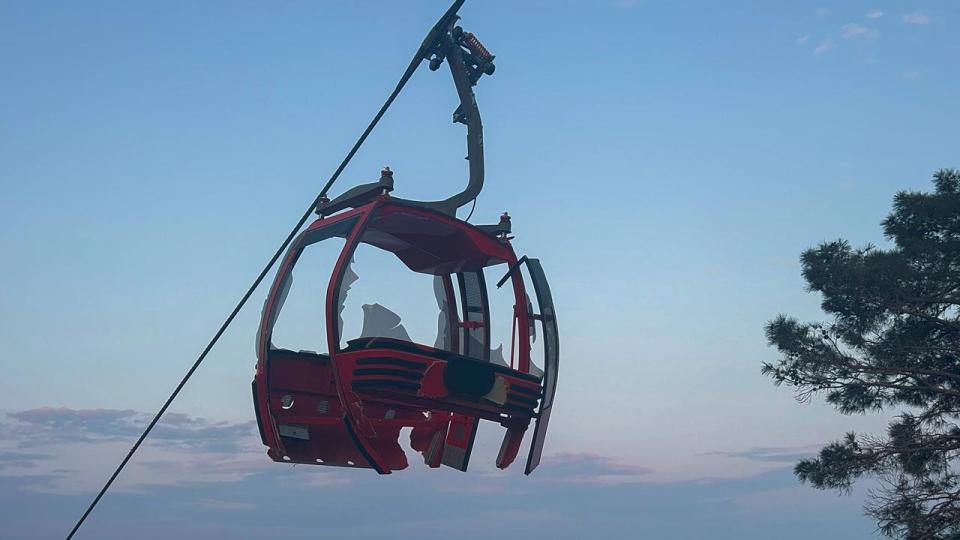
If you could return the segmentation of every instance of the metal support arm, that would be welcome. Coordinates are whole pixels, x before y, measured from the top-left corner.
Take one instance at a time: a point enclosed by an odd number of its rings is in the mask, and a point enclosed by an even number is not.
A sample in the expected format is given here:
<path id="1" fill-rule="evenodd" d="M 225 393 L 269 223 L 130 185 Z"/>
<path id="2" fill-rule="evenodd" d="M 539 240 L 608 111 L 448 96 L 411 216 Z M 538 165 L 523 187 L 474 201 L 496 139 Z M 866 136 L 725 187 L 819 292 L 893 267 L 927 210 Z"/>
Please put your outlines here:
<path id="1" fill-rule="evenodd" d="M 490 75 L 495 71 L 494 57 L 473 34 L 466 32 L 456 24 L 458 18 L 455 11 L 463 4 L 461 0 L 455 3 L 428 34 L 404 77 L 408 77 L 420 62 L 427 59 L 431 70 L 437 70 L 445 59 L 448 64 L 460 103 L 453 114 L 453 121 L 467 126 L 467 157 L 469 168 L 467 185 L 462 191 L 445 199 L 432 201 L 417 201 L 397 198 L 409 204 L 427 208 L 450 215 L 455 215 L 458 208 L 470 203 L 480 194 L 484 181 L 484 158 L 482 121 L 472 88 L 483 75 Z M 330 215 L 344 208 L 360 204 L 374 195 L 392 189 L 392 183 L 385 190 L 381 180 L 377 182 L 356 186 L 331 201 L 319 198 L 316 212 L 321 215 Z M 329 182 L 320 195 L 325 195 Z M 398 86 L 387 105 L 399 90 Z"/>
<path id="2" fill-rule="evenodd" d="M 480 113 L 472 88 L 483 74 L 490 74 L 494 71 L 493 58 L 472 34 L 463 32 L 461 28 L 454 26 L 456 21 L 452 20 L 448 28 L 440 37 L 429 66 L 433 69 L 439 68 L 439 64 L 445 59 L 449 67 L 460 103 L 453 115 L 453 122 L 466 124 L 467 130 L 467 156 L 469 167 L 468 181 L 464 190 L 446 199 L 434 201 L 416 201 L 401 199 L 408 203 L 433 209 L 453 216 L 457 209 L 473 201 L 481 192 L 484 181 L 483 127 Z"/>

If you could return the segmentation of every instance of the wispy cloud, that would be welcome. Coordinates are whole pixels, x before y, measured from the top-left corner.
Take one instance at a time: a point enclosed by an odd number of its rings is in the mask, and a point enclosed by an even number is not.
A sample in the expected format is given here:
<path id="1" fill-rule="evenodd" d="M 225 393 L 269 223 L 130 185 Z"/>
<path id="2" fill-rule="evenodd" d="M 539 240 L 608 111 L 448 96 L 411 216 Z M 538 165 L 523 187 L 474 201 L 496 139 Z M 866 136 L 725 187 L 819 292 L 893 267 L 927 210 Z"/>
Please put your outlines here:
<path id="1" fill-rule="evenodd" d="M 879 35 L 879 31 L 868 27 L 862 24 L 853 22 L 841 26 L 839 30 L 839 39 L 844 40 L 852 40 L 862 38 L 875 38 Z M 820 41 L 813 51 L 814 55 L 821 55 L 836 48 L 838 43 L 833 37 L 829 36 Z M 805 44 L 810 35 L 803 36 Z M 797 43 L 802 44 L 798 39 Z"/>
<path id="2" fill-rule="evenodd" d="M 866 36 L 870 31 L 868 28 L 860 24 L 854 23 L 850 23 L 841 27 L 841 37 L 844 39 L 850 39 L 862 36 Z"/>
<path id="3" fill-rule="evenodd" d="M 477 454 L 469 472 L 415 468 L 385 478 L 370 471 L 276 464 L 265 457 L 254 427 L 247 422 L 228 423 L 175 414 L 161 425 L 164 435 L 145 445 L 88 524 L 87 536 L 108 540 L 145 536 L 153 538 L 240 538 L 282 536 L 289 540 L 316 538 L 387 538 L 430 540 L 455 537 L 470 540 L 488 539 L 492 525 L 509 535 L 565 539 L 630 536 L 642 528 L 645 536 L 697 538 L 715 536 L 753 540 L 768 539 L 768 531 L 756 528 L 754 516 L 785 531 L 778 538 L 792 540 L 809 538 L 809 531 L 792 531 L 788 525 L 799 518 L 846 530 L 862 525 L 862 537 L 873 528 L 857 509 L 863 499 L 846 499 L 838 504 L 834 495 L 804 488 L 797 495 L 822 501 L 817 507 L 798 509 L 793 494 L 755 510 L 737 500 L 799 487 L 785 462 L 792 449 L 756 449 L 726 453 L 735 460 L 773 460 L 774 471 L 734 479 L 660 483 L 647 480 L 650 469 L 595 453 L 548 454 L 535 474 L 527 478 L 518 469 L 500 471 Z M 131 432 L 137 434 L 145 414 L 134 411 L 54 409 L 34 409 L 0 416 L 0 538 L 61 538 L 129 444 Z M 210 436 L 214 443 L 197 441 Z"/>
<path id="4" fill-rule="evenodd" d="M 872 10 L 867 13 L 866 17 L 870 19 L 877 19 L 881 18 L 884 14 L 884 12 L 878 9 L 874 10 Z"/>
<path id="5" fill-rule="evenodd" d="M 52 456 L 30 452 L 4 451 L 0 451 L 0 473 L 7 468 L 13 469 L 36 468 L 44 461 L 52 459 Z"/>
<path id="6" fill-rule="evenodd" d="M 701 455 L 723 456 L 723 457 L 768 463 L 778 463 L 791 464 L 795 463 L 801 459 L 816 455 L 819 445 L 809 445 L 811 446 L 787 447 L 755 447 L 744 450 L 707 452 Z"/>
<path id="7" fill-rule="evenodd" d="M 835 41 L 831 38 L 827 38 L 822 40 L 814 50 L 814 54 L 819 55 L 823 54 L 835 48 Z"/>
<path id="8" fill-rule="evenodd" d="M 819 17 L 824 17 L 830 14 L 830 9 L 826 7 L 820 7 L 815 10 L 815 14 Z"/>
<path id="9" fill-rule="evenodd" d="M 561 482 L 579 484 L 615 484 L 642 481 L 645 476 L 653 473 L 652 469 L 635 465 L 621 463 L 605 456 L 593 453 L 567 453 L 552 455 L 550 460 L 551 480 Z"/>
<path id="10" fill-rule="evenodd" d="M 902 74 L 902 75 L 904 79 L 909 80 L 916 80 L 920 78 L 922 74 L 918 71 L 907 71 Z"/>
<path id="11" fill-rule="evenodd" d="M 921 25 L 929 24 L 933 20 L 929 16 L 920 12 L 915 12 L 902 15 L 902 21 L 908 24 Z"/>
<path id="12" fill-rule="evenodd" d="M 132 410 L 51 408 L 47 407 L 8 413 L 0 418 L 0 476 L 18 476 L 32 478 L 31 490 L 63 495 L 87 492 L 102 482 L 102 465 L 96 456 L 121 454 L 137 437 L 150 419 L 149 415 Z M 124 489 L 138 490 L 150 485 L 169 485 L 201 481 L 236 481 L 268 464 L 258 449 L 260 445 L 254 422 L 215 422 L 171 412 L 154 430 L 153 437 L 125 473 Z"/>
<path id="13" fill-rule="evenodd" d="M 810 33 L 805 35 L 798 37 L 794 40 L 797 45 L 804 45 L 808 42 L 811 37 Z"/>
<path id="14" fill-rule="evenodd" d="M 134 441 L 151 417 L 147 414 L 131 410 L 50 408 L 46 407 L 8 413 L 0 417 L 0 476 L 24 476 L 33 478 L 32 490 L 61 495 L 84 493 L 97 488 L 102 478 L 104 465 L 92 457 L 98 455 L 118 455 Z M 125 472 L 123 490 L 141 491 L 154 486 L 167 486 L 198 483 L 237 483 L 252 475 L 280 467 L 265 457 L 254 422 L 219 422 L 170 412 L 153 431 L 151 438 Z M 566 484 L 620 484 L 644 481 L 653 469 L 621 462 L 603 455 L 591 453 L 567 453 L 550 455 L 543 466 L 550 470 L 549 481 Z M 505 486 L 498 478 L 502 473 L 490 464 L 476 463 L 471 466 L 485 483 L 471 477 L 468 486 L 455 484 L 452 489 L 491 492 L 501 490 Z M 305 477 L 304 482 L 316 488 L 327 488 L 351 483 L 343 470 L 306 466 L 323 472 Z"/>
<path id="15" fill-rule="evenodd" d="M 17 422 L 4 426 L 22 435 L 30 435 L 32 440 L 82 442 L 115 441 L 126 441 L 140 434 L 150 419 L 149 415 L 131 410 L 101 409 L 77 409 L 46 407 L 8 413 L 8 417 Z M 206 450 L 225 452 L 236 451 L 239 440 L 253 432 L 255 425 L 253 421 L 242 423 L 212 422 L 180 413 L 168 413 L 152 434 L 153 440 L 164 441 Z"/>

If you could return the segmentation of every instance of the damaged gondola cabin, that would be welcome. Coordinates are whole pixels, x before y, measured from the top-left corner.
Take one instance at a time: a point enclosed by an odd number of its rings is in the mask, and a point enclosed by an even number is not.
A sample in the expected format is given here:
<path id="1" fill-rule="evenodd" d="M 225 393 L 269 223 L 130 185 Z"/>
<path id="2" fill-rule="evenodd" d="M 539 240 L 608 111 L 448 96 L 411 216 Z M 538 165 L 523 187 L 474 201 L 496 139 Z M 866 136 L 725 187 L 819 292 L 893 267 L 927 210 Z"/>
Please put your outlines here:
<path id="1" fill-rule="evenodd" d="M 504 469 L 515 460 L 527 431 L 532 437 L 524 471 L 528 474 L 539 465 L 556 388 L 559 353 L 557 322 L 552 297 L 540 261 L 517 256 L 511 243 L 511 219 L 505 214 L 496 225 L 474 225 L 456 217 L 456 209 L 475 201 L 484 183 L 482 125 L 472 89 L 482 76 L 494 72 L 493 55 L 472 35 L 456 25 L 455 9 L 445 15 L 423 43 L 420 60 L 428 60 L 433 71 L 448 63 L 460 101 L 453 120 L 466 125 L 469 168 L 466 190 L 442 201 L 410 201 L 393 196 L 393 173 L 385 168 L 379 181 L 354 187 L 333 200 L 322 199 L 315 210 L 319 217 L 294 240 L 282 261 L 265 303 L 257 339 L 257 365 L 253 393 L 260 435 L 270 457 L 279 462 L 366 468 L 385 474 L 408 467 L 407 457 L 400 445 L 401 428 L 410 428 L 410 445 L 431 468 L 443 465 L 466 471 L 480 420 L 501 424 L 505 433 L 495 465 Z M 345 328 L 343 314 L 352 290 L 365 273 L 354 258 L 358 248 L 380 250 L 403 264 L 403 270 L 432 278 L 438 325 L 436 337 L 427 344 L 411 338 L 389 305 L 364 304 L 360 328 Z M 290 293 L 294 269 L 304 254 L 332 244 L 325 294 L 314 301 L 314 308 L 324 312 L 325 327 L 313 329 L 325 336 L 326 352 L 288 350 L 274 345 L 274 329 Z M 513 311 L 493 316 L 513 319 L 509 353 L 491 347 L 490 287 L 511 287 Z M 534 335 L 540 335 L 543 358 L 531 358 Z"/>

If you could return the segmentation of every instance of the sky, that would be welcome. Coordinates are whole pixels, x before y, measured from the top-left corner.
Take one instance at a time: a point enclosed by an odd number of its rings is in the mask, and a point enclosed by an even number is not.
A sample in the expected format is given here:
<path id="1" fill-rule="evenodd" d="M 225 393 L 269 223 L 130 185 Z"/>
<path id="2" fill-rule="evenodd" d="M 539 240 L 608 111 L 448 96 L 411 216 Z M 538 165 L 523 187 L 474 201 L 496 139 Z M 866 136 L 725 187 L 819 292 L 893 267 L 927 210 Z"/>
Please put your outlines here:
<path id="1" fill-rule="evenodd" d="M 496 54 L 497 71 L 476 88 L 485 128 L 486 184 L 471 221 L 493 224 L 504 210 L 512 215 L 517 252 L 540 258 L 550 278 L 561 331 L 562 367 L 543 467 L 532 476 L 493 469 L 496 429 L 484 429 L 468 475 L 414 466 L 385 480 L 370 472 L 297 468 L 269 462 L 256 436 L 249 390 L 255 362 L 254 335 L 266 288 L 257 292 L 78 538 L 252 537 L 279 531 L 288 538 L 333 538 L 484 536 L 493 519 L 506 521 L 510 537 L 640 536 L 661 538 L 869 538 L 876 525 L 861 514 L 865 488 L 843 497 L 802 486 L 790 473 L 793 463 L 850 430 L 880 432 L 890 415 L 841 416 L 820 400 L 804 404 L 760 374 L 760 363 L 777 359 L 762 335 L 765 322 L 782 312 L 810 320 L 820 318 L 819 298 L 805 290 L 797 258 L 804 249 L 835 238 L 887 246 L 879 225 L 898 189 L 928 190 L 933 170 L 957 165 L 958 4 L 948 1 L 790 2 L 536 1 L 467 2 L 463 24 Z M 321 186 L 390 91 L 426 32 L 446 6 L 442 1 L 408 2 L 0 3 L 0 355 L 0 538 L 61 538 Z M 376 179 L 382 165 L 394 169 L 397 196 L 416 199 L 440 198 L 460 189 L 467 176 L 463 127 L 449 122 L 457 101 L 447 73 L 420 70 L 332 191 Z M 371 280 L 392 283 L 382 270 L 370 269 Z"/>

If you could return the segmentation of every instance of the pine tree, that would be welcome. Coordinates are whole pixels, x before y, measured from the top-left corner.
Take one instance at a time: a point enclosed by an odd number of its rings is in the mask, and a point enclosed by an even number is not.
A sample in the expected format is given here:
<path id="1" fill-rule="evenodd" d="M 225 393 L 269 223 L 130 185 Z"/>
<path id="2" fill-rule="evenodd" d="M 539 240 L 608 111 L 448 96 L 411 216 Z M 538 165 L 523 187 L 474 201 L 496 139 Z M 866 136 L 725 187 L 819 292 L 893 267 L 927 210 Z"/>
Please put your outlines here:
<path id="1" fill-rule="evenodd" d="M 794 469 L 799 479 L 817 488 L 847 491 L 862 477 L 875 478 L 881 487 L 872 491 L 865 511 L 878 521 L 881 532 L 890 537 L 910 539 L 960 539 L 960 304 L 960 170 L 946 169 L 934 173 L 935 192 L 900 192 L 895 196 L 893 210 L 883 222 L 884 235 L 894 244 L 887 250 L 870 245 L 855 249 L 845 240 L 824 243 L 801 254 L 802 272 L 810 290 L 822 294 L 822 308 L 833 321 L 804 323 L 782 314 L 766 325 L 768 342 L 781 352 L 777 363 L 765 363 L 762 371 L 777 383 L 792 386 L 801 400 L 821 395 L 842 414 L 886 411 L 893 415 L 885 436 L 849 434 L 821 449 L 817 457 L 800 461 Z"/>

